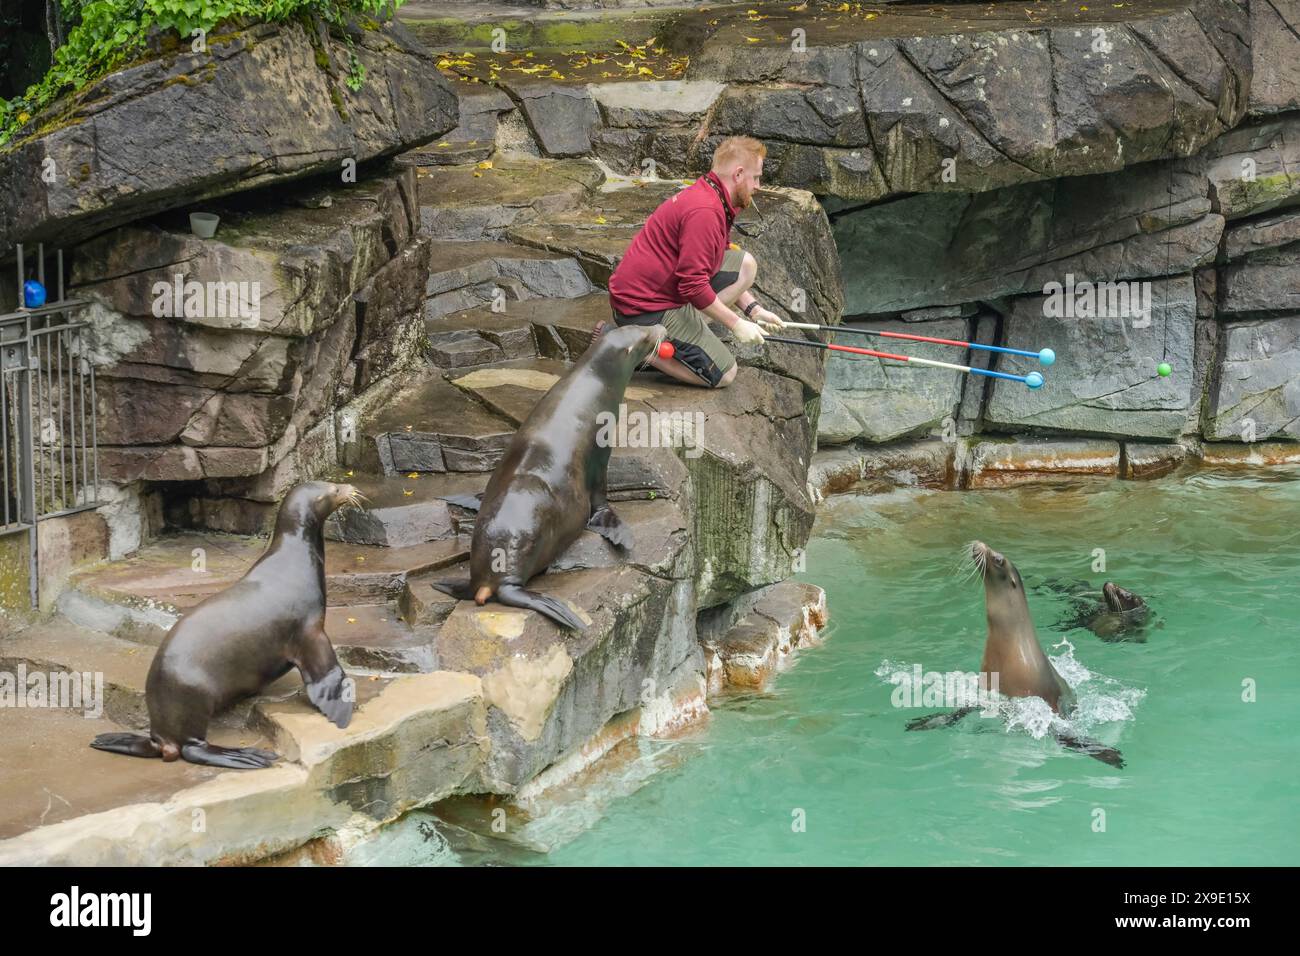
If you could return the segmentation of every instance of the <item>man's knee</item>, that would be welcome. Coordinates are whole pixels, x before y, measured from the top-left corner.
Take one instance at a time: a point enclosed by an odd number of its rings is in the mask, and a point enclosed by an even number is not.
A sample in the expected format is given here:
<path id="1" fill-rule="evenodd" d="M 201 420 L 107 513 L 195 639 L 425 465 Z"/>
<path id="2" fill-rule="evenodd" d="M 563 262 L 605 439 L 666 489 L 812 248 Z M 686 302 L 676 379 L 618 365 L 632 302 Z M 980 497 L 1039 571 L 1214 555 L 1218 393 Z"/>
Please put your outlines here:
<path id="1" fill-rule="evenodd" d="M 718 388 L 726 387 L 735 379 L 738 369 L 738 365 L 734 365 L 727 370 L 713 387 Z"/>
<path id="2" fill-rule="evenodd" d="M 756 277 L 757 269 L 757 262 L 754 256 L 747 251 L 743 254 L 739 277 L 741 282 L 747 286 L 753 283 Z"/>

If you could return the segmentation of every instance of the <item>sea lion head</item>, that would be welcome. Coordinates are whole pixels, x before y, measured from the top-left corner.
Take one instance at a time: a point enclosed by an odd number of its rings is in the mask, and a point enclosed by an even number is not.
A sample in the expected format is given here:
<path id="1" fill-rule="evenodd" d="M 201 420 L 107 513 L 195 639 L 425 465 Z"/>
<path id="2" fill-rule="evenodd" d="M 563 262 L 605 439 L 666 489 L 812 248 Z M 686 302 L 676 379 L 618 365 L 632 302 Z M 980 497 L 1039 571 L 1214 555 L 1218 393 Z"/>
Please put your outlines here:
<path id="1" fill-rule="evenodd" d="M 663 325 L 628 325 L 607 329 L 595 341 L 588 354 L 591 367 L 604 377 L 629 379 L 636 368 L 655 352 L 667 334 Z"/>
<path id="2" fill-rule="evenodd" d="M 1015 629 L 1029 620 L 1027 601 L 1019 571 L 1010 560 L 981 541 L 974 541 L 971 546 L 971 557 L 985 585 L 986 608 L 990 630 L 1008 628 Z"/>
<path id="3" fill-rule="evenodd" d="M 337 509 L 346 505 L 360 507 L 365 499 L 356 487 L 350 484 L 322 480 L 301 483 L 290 490 L 282 502 L 277 521 L 277 531 L 304 526 L 319 526 Z"/>
<path id="4" fill-rule="evenodd" d="M 1138 595 L 1111 582 L 1106 582 L 1103 586 L 1102 592 L 1104 601 L 1110 611 L 1121 613 L 1136 610 L 1145 606 L 1143 599 Z"/>

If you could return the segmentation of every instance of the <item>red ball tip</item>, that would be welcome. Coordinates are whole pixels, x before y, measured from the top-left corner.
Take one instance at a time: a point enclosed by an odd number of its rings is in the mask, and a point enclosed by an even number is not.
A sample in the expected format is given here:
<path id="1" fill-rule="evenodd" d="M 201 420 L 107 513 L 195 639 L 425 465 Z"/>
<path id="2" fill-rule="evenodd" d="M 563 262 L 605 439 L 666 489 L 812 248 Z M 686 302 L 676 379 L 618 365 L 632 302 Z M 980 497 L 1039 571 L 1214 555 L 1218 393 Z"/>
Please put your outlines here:
<path id="1" fill-rule="evenodd" d="M 662 359 L 671 359 L 675 354 L 675 349 L 672 343 L 668 341 L 663 341 L 658 347 L 658 356 Z"/>

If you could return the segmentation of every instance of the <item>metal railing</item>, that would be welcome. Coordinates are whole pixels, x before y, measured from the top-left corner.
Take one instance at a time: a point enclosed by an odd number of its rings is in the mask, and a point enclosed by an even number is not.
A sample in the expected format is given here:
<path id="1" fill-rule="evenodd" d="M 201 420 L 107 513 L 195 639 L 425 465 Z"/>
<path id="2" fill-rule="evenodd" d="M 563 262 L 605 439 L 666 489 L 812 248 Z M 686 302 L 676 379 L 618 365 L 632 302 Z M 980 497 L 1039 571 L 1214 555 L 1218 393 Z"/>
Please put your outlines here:
<path id="1" fill-rule="evenodd" d="M 17 246 L 18 309 L 0 316 L 0 477 L 0 536 L 27 531 L 29 539 L 31 601 L 36 606 L 39 595 L 38 521 L 96 508 L 98 481 L 97 424 L 94 368 L 88 357 L 83 332 L 87 325 L 69 317 L 87 303 L 65 298 L 62 249 L 57 252 L 57 279 L 54 300 L 37 308 L 26 308 L 23 286 L 26 273 L 23 246 Z M 43 246 L 37 248 L 36 280 L 45 286 L 45 255 Z"/>

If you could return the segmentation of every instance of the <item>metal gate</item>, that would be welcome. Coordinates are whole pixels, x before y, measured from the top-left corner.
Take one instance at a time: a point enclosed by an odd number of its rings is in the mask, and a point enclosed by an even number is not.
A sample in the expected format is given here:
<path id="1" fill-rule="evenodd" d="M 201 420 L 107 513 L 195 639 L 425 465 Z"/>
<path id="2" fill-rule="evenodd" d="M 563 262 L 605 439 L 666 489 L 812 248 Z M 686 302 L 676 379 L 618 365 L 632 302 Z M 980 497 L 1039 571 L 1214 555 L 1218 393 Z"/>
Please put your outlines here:
<path id="1" fill-rule="evenodd" d="M 45 255 L 43 245 L 37 248 L 35 278 L 52 297 L 45 305 L 29 309 L 25 305 L 24 285 L 26 275 L 23 246 L 17 246 L 18 310 L 0 315 L 0 485 L 0 537 L 27 532 L 30 600 L 33 607 L 39 603 L 39 521 L 96 508 L 98 481 L 97 430 L 94 368 L 88 357 L 83 332 L 88 323 L 72 320 L 85 301 L 65 299 L 63 253 L 57 251 L 56 283 L 53 289 L 45 284 Z"/>

